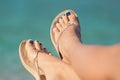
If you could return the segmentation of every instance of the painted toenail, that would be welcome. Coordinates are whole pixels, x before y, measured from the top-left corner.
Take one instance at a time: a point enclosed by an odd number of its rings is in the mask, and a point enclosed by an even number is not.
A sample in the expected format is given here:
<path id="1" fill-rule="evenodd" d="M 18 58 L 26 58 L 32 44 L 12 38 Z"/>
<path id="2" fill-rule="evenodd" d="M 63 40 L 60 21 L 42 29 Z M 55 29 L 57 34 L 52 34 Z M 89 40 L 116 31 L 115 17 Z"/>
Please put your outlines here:
<path id="1" fill-rule="evenodd" d="M 72 13 L 68 12 L 67 11 L 66 16 L 70 16 L 70 14 Z"/>
<path id="2" fill-rule="evenodd" d="M 38 43 L 41 45 L 42 45 L 42 43 Z"/>
<path id="3" fill-rule="evenodd" d="M 33 44 L 33 40 L 28 41 L 32 44 Z"/>
<path id="4" fill-rule="evenodd" d="M 46 48 L 43 49 L 46 50 Z"/>

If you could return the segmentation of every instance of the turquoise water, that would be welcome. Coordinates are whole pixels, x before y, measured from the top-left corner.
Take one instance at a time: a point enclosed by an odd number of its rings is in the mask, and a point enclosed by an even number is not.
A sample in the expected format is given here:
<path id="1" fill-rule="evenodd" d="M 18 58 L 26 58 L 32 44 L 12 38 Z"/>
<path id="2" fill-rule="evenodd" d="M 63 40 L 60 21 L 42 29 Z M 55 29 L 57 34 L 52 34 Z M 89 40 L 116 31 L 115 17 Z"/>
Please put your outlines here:
<path id="1" fill-rule="evenodd" d="M 84 43 L 89 44 L 98 44 L 107 45 L 114 44 L 120 42 L 120 1 L 118 0 L 83 0 L 65 0 L 56 1 L 52 0 L 47 1 L 45 0 L 0 0 L 0 80 L 33 80 L 34 78 L 25 70 L 21 64 L 18 53 L 18 48 L 21 41 L 25 39 L 32 39 L 36 40 L 36 39 L 43 43 L 43 45 L 47 47 L 46 48 L 57 56 L 57 55 L 53 46 L 50 40 L 49 31 L 50 26 L 53 19 L 57 14 L 63 10 L 68 9 L 72 9 L 76 11 L 79 17 L 81 23 L 81 27 L 82 39 Z"/>

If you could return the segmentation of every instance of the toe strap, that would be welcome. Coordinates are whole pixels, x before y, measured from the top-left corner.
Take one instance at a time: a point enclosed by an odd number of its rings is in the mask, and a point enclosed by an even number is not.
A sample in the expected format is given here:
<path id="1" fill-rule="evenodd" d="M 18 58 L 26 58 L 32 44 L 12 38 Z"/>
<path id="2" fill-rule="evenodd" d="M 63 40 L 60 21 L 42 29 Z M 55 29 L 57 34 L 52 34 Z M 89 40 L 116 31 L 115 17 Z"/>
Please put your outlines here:
<path id="1" fill-rule="evenodd" d="M 42 51 L 35 50 L 37 51 L 35 51 L 34 62 L 36 69 L 37 72 L 39 77 L 39 80 L 41 80 L 41 79 L 40 75 L 44 75 L 44 73 L 40 67 L 39 68 L 38 61 L 38 56 L 39 52 L 44 52 Z"/>

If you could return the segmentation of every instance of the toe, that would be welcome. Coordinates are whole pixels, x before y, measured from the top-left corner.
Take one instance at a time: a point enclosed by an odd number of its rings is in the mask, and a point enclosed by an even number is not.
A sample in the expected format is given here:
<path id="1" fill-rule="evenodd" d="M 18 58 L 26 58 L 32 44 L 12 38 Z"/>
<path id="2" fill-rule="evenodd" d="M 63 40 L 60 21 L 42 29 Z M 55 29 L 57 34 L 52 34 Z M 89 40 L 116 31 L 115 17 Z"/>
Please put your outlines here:
<path id="1" fill-rule="evenodd" d="M 60 23 L 63 28 L 65 24 L 63 18 L 62 20 L 62 16 L 59 20 L 59 24 Z"/>
<path id="2" fill-rule="evenodd" d="M 73 12 L 67 12 L 66 14 L 71 22 L 73 22 L 77 21 L 77 18 Z"/>
<path id="3" fill-rule="evenodd" d="M 25 47 L 28 54 L 32 59 L 32 56 L 34 56 L 35 50 L 36 50 L 34 45 L 34 41 L 32 40 L 27 40 L 26 43 Z"/>
<path id="4" fill-rule="evenodd" d="M 67 16 L 64 14 L 62 17 L 63 21 L 64 19 L 64 24 L 67 24 L 69 20 Z"/>
<path id="5" fill-rule="evenodd" d="M 51 53 L 48 54 L 51 56 L 53 56 L 53 54 Z"/>
<path id="6" fill-rule="evenodd" d="M 38 51 L 41 50 L 42 50 L 42 45 L 43 44 L 39 43 L 40 42 L 36 40 L 34 41 L 35 47 Z"/>
<path id="7" fill-rule="evenodd" d="M 56 23 L 56 26 L 59 30 L 60 32 L 62 29 L 62 25 L 60 23 Z"/>
<path id="8" fill-rule="evenodd" d="M 57 34 L 61 31 L 56 27 L 54 27 L 53 30 L 54 34 Z"/>
<path id="9" fill-rule="evenodd" d="M 43 49 L 46 54 L 50 54 L 49 53 L 46 48 L 43 48 Z"/>

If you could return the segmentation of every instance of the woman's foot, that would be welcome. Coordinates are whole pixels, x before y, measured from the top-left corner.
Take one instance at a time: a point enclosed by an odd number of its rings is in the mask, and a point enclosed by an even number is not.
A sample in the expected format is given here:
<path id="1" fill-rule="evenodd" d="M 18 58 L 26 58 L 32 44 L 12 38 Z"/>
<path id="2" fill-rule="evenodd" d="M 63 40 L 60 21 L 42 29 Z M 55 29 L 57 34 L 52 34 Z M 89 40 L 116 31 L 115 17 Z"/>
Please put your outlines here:
<path id="1" fill-rule="evenodd" d="M 38 67 L 38 72 L 42 73 L 42 75 L 43 73 L 45 77 L 42 77 L 42 80 L 75 80 L 73 79 L 78 80 L 80 79 L 78 77 L 72 68 L 63 62 L 52 55 L 46 51 L 46 49 L 37 41 L 28 40 L 27 42 L 26 40 L 26 44 L 25 46 L 27 54 L 28 52 L 27 57 L 29 57 L 25 59 L 29 59 L 29 63 L 34 64 L 34 59 L 36 54 L 36 50 L 38 53 L 37 57 Z"/>
<path id="2" fill-rule="evenodd" d="M 53 32 L 55 36 L 55 42 L 58 42 L 59 50 L 63 58 L 63 62 L 64 61 L 68 63 L 70 63 L 70 59 L 69 61 L 70 56 L 72 56 L 72 55 L 75 51 L 81 44 L 81 40 L 80 27 L 79 21 L 77 16 L 74 12 L 70 10 L 71 11 L 67 12 L 60 17 L 62 18 L 58 18 L 58 19 L 55 25 L 57 25 L 53 28 Z M 59 38 L 59 43 L 58 41 Z"/>

